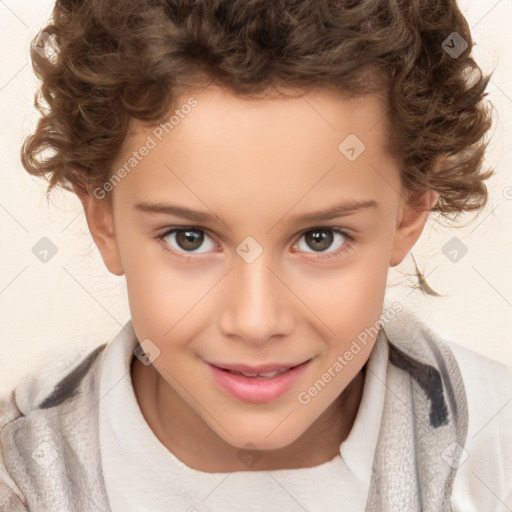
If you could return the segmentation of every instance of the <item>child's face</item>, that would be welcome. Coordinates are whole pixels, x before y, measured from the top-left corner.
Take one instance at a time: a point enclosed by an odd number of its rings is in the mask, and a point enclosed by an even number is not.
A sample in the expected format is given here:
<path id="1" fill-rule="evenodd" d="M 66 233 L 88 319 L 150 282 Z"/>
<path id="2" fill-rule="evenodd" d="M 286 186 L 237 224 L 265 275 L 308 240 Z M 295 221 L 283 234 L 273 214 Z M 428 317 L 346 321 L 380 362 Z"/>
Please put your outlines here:
<path id="1" fill-rule="evenodd" d="M 399 174 L 395 163 L 386 152 L 385 109 L 375 96 L 351 102 L 319 91 L 303 97 L 262 101 L 242 100 L 221 89 L 211 87 L 194 96 L 197 106 L 181 110 L 182 116 L 169 133 L 139 125 L 116 169 L 138 151 L 137 163 L 113 190 L 115 238 L 95 226 L 91 209 L 88 213 L 89 224 L 106 264 L 114 274 L 125 273 L 133 325 L 139 340 L 150 339 L 161 353 L 152 363 L 166 392 L 159 405 L 166 403 L 178 417 L 190 418 L 192 411 L 215 433 L 232 446 L 244 446 L 248 441 L 262 449 L 285 447 L 316 423 L 321 414 L 336 407 L 335 400 L 367 361 L 376 338 L 374 328 L 362 343 L 359 334 L 376 326 L 382 311 L 388 268 L 401 262 L 421 233 L 427 215 L 401 203 Z M 268 380 L 260 380 L 267 391 L 242 398 L 233 396 L 218 383 L 208 363 L 258 365 L 269 364 L 295 365 L 309 361 L 285 391 Z M 201 220 L 176 214 L 152 213 L 136 208 L 139 203 L 167 205 L 202 213 Z M 365 202 L 368 206 L 312 220 L 297 220 L 348 202 Z M 187 227 L 191 234 L 170 234 L 158 242 L 154 237 L 176 227 Z M 338 147 L 352 133 L 366 145 L 364 152 L 352 139 Z M 430 194 L 421 205 L 431 206 L 435 198 Z M 241 384 L 234 393 L 251 394 Z M 354 240 L 333 230 L 346 231 Z M 139 152 L 142 146 L 156 146 Z"/>

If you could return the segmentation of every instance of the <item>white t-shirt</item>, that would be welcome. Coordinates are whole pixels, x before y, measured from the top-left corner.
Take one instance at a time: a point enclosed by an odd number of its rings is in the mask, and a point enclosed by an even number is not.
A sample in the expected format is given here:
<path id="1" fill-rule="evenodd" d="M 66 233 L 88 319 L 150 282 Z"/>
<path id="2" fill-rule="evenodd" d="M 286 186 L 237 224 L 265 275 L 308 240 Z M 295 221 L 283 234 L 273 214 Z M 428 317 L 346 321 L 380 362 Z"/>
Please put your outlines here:
<path id="1" fill-rule="evenodd" d="M 347 438 L 340 446 L 340 452 L 332 460 L 313 467 L 288 470 L 256 471 L 237 471 L 229 473 L 207 473 L 190 468 L 165 447 L 151 430 L 140 410 L 131 381 L 130 366 L 137 340 L 130 321 L 108 347 L 101 376 L 99 414 L 100 442 L 102 465 L 107 493 L 112 512 L 125 512 L 129 510 L 156 512 L 172 511 L 195 512 L 211 511 L 220 512 L 244 511 L 284 512 L 324 512 L 338 510 L 353 512 L 364 511 L 368 492 L 372 465 L 384 402 L 388 348 L 385 333 L 381 331 L 368 363 L 362 398 L 354 424 Z"/>

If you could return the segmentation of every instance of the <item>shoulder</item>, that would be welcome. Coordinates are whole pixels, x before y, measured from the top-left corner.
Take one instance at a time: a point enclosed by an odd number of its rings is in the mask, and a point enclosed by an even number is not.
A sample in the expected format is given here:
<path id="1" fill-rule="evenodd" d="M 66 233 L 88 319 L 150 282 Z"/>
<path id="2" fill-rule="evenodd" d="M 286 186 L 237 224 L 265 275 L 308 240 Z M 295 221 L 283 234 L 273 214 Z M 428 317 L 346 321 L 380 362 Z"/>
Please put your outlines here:
<path id="1" fill-rule="evenodd" d="M 41 410 L 59 405 L 66 401 L 71 401 L 77 396 L 82 382 L 87 375 L 92 373 L 98 362 L 98 357 L 104 350 L 107 345 L 106 343 L 95 348 L 86 350 L 72 351 L 58 355 L 54 353 L 38 365 L 36 369 L 25 375 L 11 391 L 0 396 L 1 412 L 4 408 L 9 413 L 0 418 L 0 428 L 19 417 L 25 417 L 37 413 Z"/>
<path id="2" fill-rule="evenodd" d="M 509 435 L 512 449 L 512 430 L 504 430 L 503 426 L 512 420 L 512 367 L 468 349 L 453 341 L 449 341 L 445 343 L 454 355 L 461 373 L 466 393 L 469 414 L 468 441 L 477 440 L 478 435 L 486 430 L 496 435 Z"/>
<path id="3" fill-rule="evenodd" d="M 470 387 L 473 392 L 483 396 L 484 391 L 488 391 L 506 386 L 512 384 L 512 366 L 508 365 L 467 348 L 461 344 L 452 340 L 445 340 L 445 344 L 449 347 L 456 359 L 464 380 L 464 384 Z M 512 400 L 512 388 L 509 388 L 508 398 Z M 476 377 L 482 378 L 477 384 Z"/>
<path id="4" fill-rule="evenodd" d="M 25 506 L 26 501 L 22 493 L 12 478 L 7 469 L 6 463 L 7 451 L 7 443 L 4 443 L 4 428 L 9 424 L 14 424 L 15 420 L 21 416 L 21 412 L 15 401 L 15 390 L 11 390 L 11 393 L 6 393 L 0 397 L 0 510 L 7 510 L 15 512 L 27 510 Z"/>
<path id="5" fill-rule="evenodd" d="M 454 355 L 460 370 L 466 392 L 469 419 L 467 436 L 454 484 L 454 511 L 474 512 L 485 509 L 496 511 L 508 511 L 512 509 L 512 368 L 502 363 L 468 349 L 453 341 L 445 342 Z"/>
<path id="6" fill-rule="evenodd" d="M 70 429 L 67 422 L 73 414 L 80 415 L 92 400 L 93 391 L 99 376 L 99 356 L 107 345 L 107 343 L 90 350 L 64 354 L 59 358 L 47 361 L 22 379 L 14 388 L 0 396 L 0 510 L 18 511 L 27 510 L 30 505 L 30 498 L 27 503 L 26 491 L 33 492 L 37 495 L 38 485 L 45 486 L 46 480 L 52 472 L 45 465 L 45 461 L 38 466 L 34 454 L 41 452 L 41 447 L 56 448 L 69 442 L 66 438 Z M 62 460 L 60 464 L 51 465 L 53 469 L 66 463 Z M 48 456 L 48 451 L 42 454 Z"/>
<path id="7" fill-rule="evenodd" d="M 495 512 L 510 512 L 512 508 L 512 370 L 509 366 L 468 349 L 462 346 L 462 340 L 454 339 L 440 327 L 431 324 L 419 317 L 417 312 L 403 304 L 391 294 L 390 299 L 395 298 L 392 308 L 386 309 L 387 319 L 385 330 L 389 339 L 412 351 L 422 344 L 422 340 L 428 340 L 430 345 L 439 347 L 440 358 L 446 362 L 448 373 L 452 373 L 456 380 L 462 380 L 463 395 L 467 404 L 467 433 L 464 446 L 449 446 L 439 455 L 445 463 L 451 465 L 450 450 L 456 449 L 460 454 L 455 476 L 451 503 L 453 512 L 479 512 L 483 510 L 491 510 Z"/>

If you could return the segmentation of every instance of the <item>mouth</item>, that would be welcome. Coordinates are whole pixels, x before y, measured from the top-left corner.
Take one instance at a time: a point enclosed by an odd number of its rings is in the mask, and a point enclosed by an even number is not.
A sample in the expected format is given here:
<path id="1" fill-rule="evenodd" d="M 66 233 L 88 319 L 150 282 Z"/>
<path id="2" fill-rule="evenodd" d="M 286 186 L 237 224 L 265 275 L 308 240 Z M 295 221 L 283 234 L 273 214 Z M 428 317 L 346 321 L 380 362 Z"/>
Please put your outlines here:
<path id="1" fill-rule="evenodd" d="M 298 364 L 279 364 L 252 366 L 244 365 L 234 365 L 219 363 L 212 363 L 206 362 L 210 369 L 213 377 L 222 390 L 237 399 L 254 403 L 267 402 L 274 400 L 285 393 L 296 383 L 312 360 L 308 360 Z"/>
<path id="2" fill-rule="evenodd" d="M 236 365 L 220 363 L 208 363 L 220 369 L 233 374 L 251 378 L 272 379 L 309 361 L 309 360 L 301 363 L 291 364 L 271 364 L 252 366 L 241 364 Z"/>

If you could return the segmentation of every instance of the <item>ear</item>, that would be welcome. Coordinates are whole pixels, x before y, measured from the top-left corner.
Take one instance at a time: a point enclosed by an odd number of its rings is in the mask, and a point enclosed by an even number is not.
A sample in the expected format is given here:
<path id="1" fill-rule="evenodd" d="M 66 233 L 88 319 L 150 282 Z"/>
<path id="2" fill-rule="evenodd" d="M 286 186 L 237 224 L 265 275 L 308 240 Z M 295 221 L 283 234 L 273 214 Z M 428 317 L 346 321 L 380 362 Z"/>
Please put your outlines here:
<path id="1" fill-rule="evenodd" d="M 393 267 L 401 263 L 410 251 L 421 235 L 431 210 L 438 201 L 439 194 L 433 190 L 430 189 L 422 194 L 413 197 L 404 205 L 399 210 L 390 261 L 390 266 Z"/>
<path id="2" fill-rule="evenodd" d="M 79 198 L 82 204 L 90 232 L 97 247 L 108 270 L 112 273 L 119 276 L 124 274 L 122 266 L 115 232 L 112 205 L 106 201 L 103 202 L 95 197 L 90 187 L 72 182 L 73 189 Z"/>

